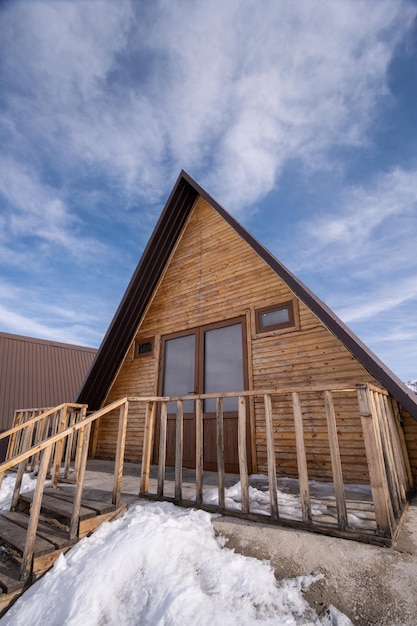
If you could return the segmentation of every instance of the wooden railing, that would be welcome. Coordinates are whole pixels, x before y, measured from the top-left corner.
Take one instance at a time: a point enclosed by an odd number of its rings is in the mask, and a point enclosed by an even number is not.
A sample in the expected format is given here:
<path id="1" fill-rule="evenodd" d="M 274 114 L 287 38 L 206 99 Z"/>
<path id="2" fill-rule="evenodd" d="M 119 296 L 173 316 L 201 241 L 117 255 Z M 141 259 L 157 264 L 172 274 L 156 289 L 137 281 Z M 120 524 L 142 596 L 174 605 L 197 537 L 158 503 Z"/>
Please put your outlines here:
<path id="1" fill-rule="evenodd" d="M 56 407 L 45 409 L 31 409 L 19 410 L 15 412 L 12 429 L 0 434 L 0 440 L 8 437 L 9 441 L 6 456 L 6 461 L 35 446 L 47 438 L 64 430 L 82 420 L 86 417 L 87 405 L 71 403 L 64 403 Z M 56 485 L 60 469 L 64 458 L 64 477 L 68 478 L 70 470 L 70 465 L 79 450 L 76 432 L 66 443 L 65 447 L 60 443 L 55 446 L 54 452 L 51 456 L 51 465 L 49 472 L 54 468 L 53 477 L 53 484 Z M 35 471 L 39 464 L 39 453 L 34 453 L 21 468 L 20 482 L 24 471 Z M 2 478 L 0 475 L 0 486 Z"/>
<path id="2" fill-rule="evenodd" d="M 119 423 L 113 484 L 112 503 L 117 507 L 120 501 L 124 454 L 128 412 L 128 398 L 122 398 L 88 416 L 85 415 L 85 407 L 81 407 L 82 419 L 69 425 L 62 417 L 58 431 L 48 436 L 41 441 L 32 442 L 34 425 L 47 418 L 46 413 L 53 411 L 59 413 L 65 409 L 65 405 L 56 408 L 31 418 L 26 422 L 15 427 L 2 435 L 11 436 L 17 432 L 24 431 L 21 438 L 23 442 L 14 456 L 8 459 L 0 465 L 0 479 L 6 471 L 17 467 L 16 485 L 12 505 L 12 510 L 17 504 L 21 483 L 21 478 L 31 459 L 36 458 L 38 462 L 37 481 L 31 507 L 25 547 L 23 555 L 20 576 L 20 580 L 26 580 L 30 574 L 34 550 L 34 545 L 41 507 L 46 478 L 52 466 L 54 470 L 53 481 L 58 474 L 59 463 L 63 458 L 63 451 L 71 449 L 75 437 L 77 441 L 77 452 L 75 456 L 75 469 L 76 483 L 73 507 L 69 530 L 69 539 L 73 541 L 77 537 L 82 496 L 90 438 L 91 424 L 104 415 L 120 407 Z M 23 449 L 26 443 L 28 448 Z"/>
<path id="3" fill-rule="evenodd" d="M 197 506 L 224 513 L 265 521 L 265 517 L 252 514 L 250 507 L 248 466 L 246 454 L 248 398 L 263 403 L 263 415 L 266 437 L 267 467 L 270 509 L 269 518 L 271 522 L 292 525 L 300 522 L 281 519 L 279 511 L 279 493 L 277 488 L 276 435 L 279 431 L 279 422 L 273 415 L 273 399 L 275 404 L 284 396 L 291 397 L 301 509 L 301 526 L 331 533 L 331 529 L 315 522 L 312 508 L 303 416 L 303 394 L 317 393 L 324 404 L 325 417 L 330 454 L 331 475 L 328 481 L 333 483 L 336 509 L 336 534 L 343 536 L 355 534 L 360 539 L 361 531 L 350 526 L 349 521 L 334 399 L 338 393 L 352 394 L 356 401 L 357 424 L 362 430 L 375 516 L 375 528 L 371 533 L 382 539 L 392 539 L 412 486 L 412 479 L 405 448 L 402 442 L 402 431 L 387 392 L 370 384 L 362 384 L 355 386 L 309 387 L 286 389 L 165 397 L 129 398 L 130 402 L 146 402 L 146 412 L 140 490 L 140 495 L 158 499 L 168 499 L 187 506 Z M 223 399 L 232 397 L 238 398 L 238 450 L 241 493 L 241 511 L 226 509 L 224 455 Z M 203 490 L 203 402 L 208 399 L 216 399 L 216 421 L 218 504 L 215 508 L 204 505 Z M 195 500 L 184 500 L 182 483 L 184 402 L 190 400 L 195 403 L 196 444 L 195 457 Z M 164 497 L 164 484 L 166 472 L 167 408 L 169 402 L 176 402 L 175 441 L 175 487 L 174 498 Z M 150 475 L 157 414 L 159 421 L 159 446 L 156 490 L 150 491 Z"/>
<path id="4" fill-rule="evenodd" d="M 5 471 L 17 468 L 16 485 L 11 508 L 16 507 L 21 486 L 21 477 L 27 468 L 38 467 L 36 490 L 33 497 L 20 576 L 23 581 L 29 576 L 46 477 L 50 474 L 55 485 L 62 465 L 66 474 L 68 460 L 73 458 L 76 482 L 72 515 L 69 527 L 69 540 L 75 539 L 78 533 L 80 510 L 92 424 L 104 415 L 120 409 L 113 482 L 112 503 L 119 507 L 120 500 L 129 403 L 138 403 L 146 406 L 146 413 L 139 495 L 159 499 L 169 499 L 180 505 L 191 506 L 256 520 L 295 526 L 327 533 L 369 540 L 369 529 L 365 534 L 350 526 L 334 399 L 337 394 L 355 394 L 358 419 L 362 429 L 375 517 L 375 529 L 371 531 L 377 539 L 387 543 L 393 538 L 412 485 L 412 479 L 401 428 L 391 400 L 385 391 L 368 384 L 351 387 L 315 387 L 193 395 L 174 397 L 124 397 L 87 416 L 84 405 L 63 405 L 33 416 L 28 413 L 26 420 L 0 436 L 11 437 L 10 456 L 0 467 L 0 481 Z M 333 483 L 336 511 L 336 532 L 328 525 L 316 522 L 310 495 L 310 477 L 307 457 L 303 394 L 317 394 L 323 403 L 327 428 L 331 473 L 329 482 Z M 301 516 L 301 520 L 285 520 L 280 514 L 280 494 L 277 487 L 277 438 L 280 428 L 274 409 L 283 397 L 291 398 Z M 269 517 L 251 512 L 247 450 L 247 422 L 250 408 L 255 400 L 263 406 L 262 418 L 266 441 L 266 459 L 269 493 Z M 238 404 L 238 460 L 241 490 L 241 508 L 238 512 L 227 509 L 226 486 L 223 400 L 236 396 Z M 218 505 L 214 507 L 204 504 L 203 458 L 204 454 L 203 402 L 208 399 L 216 399 L 216 429 Z M 195 403 L 196 448 L 195 453 L 195 500 L 183 499 L 183 443 L 184 403 L 187 399 Z M 168 402 L 175 402 L 177 407 L 175 426 L 176 435 L 174 487 L 174 498 L 165 496 Z M 155 493 L 149 489 L 156 418 L 159 418 L 158 464 Z"/>

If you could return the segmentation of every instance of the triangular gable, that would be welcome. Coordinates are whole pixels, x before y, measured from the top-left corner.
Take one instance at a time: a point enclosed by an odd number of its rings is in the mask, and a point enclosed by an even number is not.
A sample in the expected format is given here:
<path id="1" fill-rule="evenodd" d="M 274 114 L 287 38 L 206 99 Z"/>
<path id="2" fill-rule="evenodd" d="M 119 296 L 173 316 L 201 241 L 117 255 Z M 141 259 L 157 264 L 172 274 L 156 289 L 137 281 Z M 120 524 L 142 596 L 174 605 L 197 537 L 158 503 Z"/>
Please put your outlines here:
<path id="1" fill-rule="evenodd" d="M 204 198 L 219 214 L 255 251 L 288 286 L 293 292 L 344 345 L 347 349 L 375 379 L 379 381 L 416 420 L 417 418 L 417 400 L 411 390 L 335 315 L 333 311 L 312 292 L 282 264 L 185 172 L 182 171 L 171 193 L 112 321 L 77 398 L 77 402 L 89 404 L 90 409 L 99 408 L 106 396 L 108 390 L 134 338 L 137 328 L 179 237 L 198 196 Z"/>

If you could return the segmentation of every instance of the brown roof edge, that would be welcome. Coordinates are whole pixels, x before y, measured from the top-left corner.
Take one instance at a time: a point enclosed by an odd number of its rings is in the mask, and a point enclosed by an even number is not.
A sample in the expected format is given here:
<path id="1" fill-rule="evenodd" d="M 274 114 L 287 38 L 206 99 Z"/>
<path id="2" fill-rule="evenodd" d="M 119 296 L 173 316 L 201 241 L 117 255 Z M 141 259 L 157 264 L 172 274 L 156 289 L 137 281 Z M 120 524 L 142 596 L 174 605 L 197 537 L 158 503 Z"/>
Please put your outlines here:
<path id="1" fill-rule="evenodd" d="M 188 182 L 183 172 L 181 172 L 167 201 L 113 318 L 90 369 L 78 393 L 77 402 L 86 403 L 93 409 L 98 408 L 104 400 L 108 389 L 130 345 L 142 315 L 164 268 L 191 209 L 198 195 L 198 191 Z"/>
<path id="2" fill-rule="evenodd" d="M 189 213 L 198 195 L 204 198 L 287 284 L 294 293 L 346 347 L 351 353 L 380 384 L 384 386 L 417 421 L 417 397 L 380 359 L 342 322 L 338 316 L 279 261 L 240 224 L 228 213 L 197 183 L 183 170 L 179 176 L 125 293 L 78 397 L 78 401 L 98 406 L 103 400 L 120 363 L 128 348 L 144 311 Z M 162 241 L 166 244 L 155 251 L 155 244 Z M 108 365 L 109 361 L 116 364 L 112 367 Z M 141 295 L 141 302 L 135 299 Z"/>

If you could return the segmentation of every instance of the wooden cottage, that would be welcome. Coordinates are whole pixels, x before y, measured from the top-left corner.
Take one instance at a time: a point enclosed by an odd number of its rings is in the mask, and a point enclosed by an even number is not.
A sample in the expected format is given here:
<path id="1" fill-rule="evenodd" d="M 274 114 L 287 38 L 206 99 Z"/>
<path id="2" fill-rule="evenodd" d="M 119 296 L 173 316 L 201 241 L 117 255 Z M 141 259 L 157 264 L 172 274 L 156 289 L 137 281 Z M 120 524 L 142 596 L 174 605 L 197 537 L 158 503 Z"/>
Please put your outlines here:
<path id="1" fill-rule="evenodd" d="M 349 514 L 365 508 L 356 494 L 349 501 L 347 485 L 370 485 L 372 518 L 363 532 L 392 540 L 417 476 L 417 397 L 362 343 L 336 315 L 237 222 L 185 172 L 181 172 L 76 400 L 95 410 L 123 397 L 129 398 L 125 459 L 142 462 L 142 493 L 150 493 L 149 474 L 152 465 L 158 466 L 157 497 L 163 497 L 166 467 L 175 466 L 175 501 L 184 501 L 181 489 L 182 467 L 196 470 L 196 494 L 193 503 L 204 507 L 202 489 L 204 472 L 215 471 L 219 474 L 219 507 L 225 509 L 225 477 L 229 473 L 240 474 L 242 492 L 240 513 L 253 518 L 248 489 L 253 475 L 268 476 L 271 520 L 328 530 L 334 521 L 335 532 L 344 535 L 352 531 Z M 96 458 L 114 458 L 116 451 L 118 411 L 96 420 L 89 453 Z M 283 519 L 276 485 L 280 478 L 296 479 L 301 506 L 299 520 Z M 332 485 L 334 514 L 315 520 L 311 481 Z"/>

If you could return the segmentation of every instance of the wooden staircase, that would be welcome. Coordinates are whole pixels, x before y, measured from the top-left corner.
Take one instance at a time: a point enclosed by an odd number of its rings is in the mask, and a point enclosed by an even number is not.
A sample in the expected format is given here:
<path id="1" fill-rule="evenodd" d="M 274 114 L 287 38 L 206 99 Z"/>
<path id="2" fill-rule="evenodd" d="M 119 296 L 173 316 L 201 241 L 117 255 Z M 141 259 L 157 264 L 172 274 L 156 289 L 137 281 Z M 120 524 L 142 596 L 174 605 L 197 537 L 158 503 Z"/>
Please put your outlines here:
<path id="1" fill-rule="evenodd" d="M 19 595 L 49 569 L 60 554 L 67 551 L 82 538 L 96 530 L 101 523 L 119 516 L 127 507 L 120 499 L 127 417 L 127 399 L 122 399 L 87 417 L 84 409 L 75 417 L 68 409 L 69 405 L 63 405 L 28 417 L 26 421 L 18 423 L 0 437 L 9 436 L 9 448 L 6 461 L 0 465 L 0 485 L 6 471 L 14 471 L 15 485 L 10 511 L 0 514 L 0 615 L 6 611 Z M 91 425 L 97 418 L 120 407 L 119 432 L 112 493 L 84 489 L 84 482 Z M 34 471 L 37 475 L 36 490 L 29 492 L 21 492 L 23 474 L 28 471 Z M 46 478 L 50 479 L 51 487 L 46 482 Z"/>

